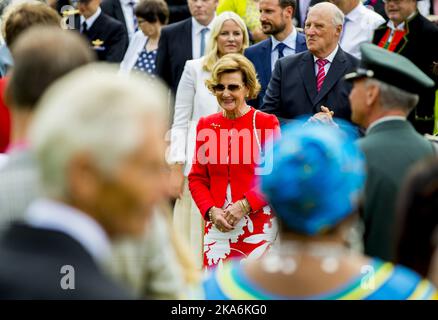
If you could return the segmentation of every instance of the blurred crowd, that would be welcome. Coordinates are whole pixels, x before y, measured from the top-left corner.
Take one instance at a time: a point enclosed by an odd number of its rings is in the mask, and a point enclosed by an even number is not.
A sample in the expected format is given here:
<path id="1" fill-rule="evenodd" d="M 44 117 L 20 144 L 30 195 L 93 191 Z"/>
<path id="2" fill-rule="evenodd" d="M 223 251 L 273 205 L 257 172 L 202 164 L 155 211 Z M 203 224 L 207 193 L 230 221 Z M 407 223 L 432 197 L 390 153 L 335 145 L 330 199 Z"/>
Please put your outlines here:
<path id="1" fill-rule="evenodd" d="M 0 50 L 0 299 L 318 299 L 421 300 L 438 299 L 438 136 L 437 112 L 438 108 L 438 0 L 179 0 L 0 0 L 1 29 Z"/>

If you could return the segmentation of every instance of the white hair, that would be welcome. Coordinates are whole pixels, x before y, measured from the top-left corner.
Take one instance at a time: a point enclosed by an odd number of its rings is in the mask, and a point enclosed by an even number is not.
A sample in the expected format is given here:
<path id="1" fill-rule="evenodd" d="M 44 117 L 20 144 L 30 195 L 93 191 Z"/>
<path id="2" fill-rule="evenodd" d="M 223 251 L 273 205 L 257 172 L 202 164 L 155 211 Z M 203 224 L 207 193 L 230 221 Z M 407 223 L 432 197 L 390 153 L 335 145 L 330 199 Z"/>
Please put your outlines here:
<path id="1" fill-rule="evenodd" d="M 332 20 L 332 23 L 336 26 L 343 26 L 344 22 L 344 13 L 335 5 L 329 2 L 321 2 L 309 8 L 309 13 L 311 12 L 310 11 L 315 9 L 319 9 L 330 12 Z"/>
<path id="2" fill-rule="evenodd" d="M 117 69 L 106 65 L 90 64 L 67 75 L 50 87 L 41 99 L 30 132 L 29 139 L 37 157 L 44 192 L 50 196 L 57 197 L 64 197 L 69 193 L 66 178 L 67 167 L 73 156 L 81 152 L 87 152 L 92 156 L 98 169 L 109 176 L 125 156 L 136 149 L 147 131 L 146 123 L 161 121 L 165 127 L 167 123 L 167 91 L 161 83 L 150 78 L 137 76 L 117 75 Z"/>

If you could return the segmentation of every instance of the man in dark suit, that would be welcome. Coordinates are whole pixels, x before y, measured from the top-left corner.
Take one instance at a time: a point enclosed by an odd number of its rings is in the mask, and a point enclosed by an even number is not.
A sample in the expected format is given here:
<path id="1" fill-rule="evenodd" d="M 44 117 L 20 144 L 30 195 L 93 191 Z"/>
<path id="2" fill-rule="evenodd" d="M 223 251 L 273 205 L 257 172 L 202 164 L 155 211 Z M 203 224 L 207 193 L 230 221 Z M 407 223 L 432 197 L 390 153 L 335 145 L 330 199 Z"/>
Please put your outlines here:
<path id="1" fill-rule="evenodd" d="M 185 62 L 188 60 L 195 59 L 203 56 L 218 2 L 218 0 L 206 0 L 202 1 L 196 0 L 188 0 L 189 9 L 192 17 L 176 23 L 167 26 L 162 28 L 157 55 L 157 72 L 161 79 L 165 81 L 170 88 L 173 94 L 175 94 L 184 68 Z"/>
<path id="2" fill-rule="evenodd" d="M 373 39 L 373 43 L 390 51 L 398 53 L 409 59 L 431 78 L 436 82 L 435 88 L 429 89 L 424 92 L 420 92 L 420 100 L 417 106 L 408 118 L 419 133 L 432 133 L 434 125 L 434 110 L 435 92 L 438 88 L 438 75 L 433 73 L 433 66 L 438 60 L 438 26 L 425 18 L 417 10 L 417 0 L 403 0 L 397 1 L 389 0 L 385 2 L 385 8 L 389 21 L 376 29 Z"/>
<path id="3" fill-rule="evenodd" d="M 325 106 L 334 112 L 335 117 L 350 120 L 351 113 L 348 95 L 351 89 L 351 85 L 342 79 L 345 74 L 355 69 L 358 64 L 358 60 L 341 49 L 338 44 L 343 22 L 343 13 L 333 4 L 324 2 L 311 7 L 307 16 L 305 32 L 308 51 L 286 57 L 277 61 L 272 77 L 269 83 L 261 110 L 265 112 L 275 114 L 282 123 L 290 119 L 307 114 L 314 114 L 321 111 L 321 106 Z"/>
<path id="4" fill-rule="evenodd" d="M 111 241 L 121 237 L 141 239 L 157 204 L 164 200 L 166 189 L 165 180 L 166 166 L 164 158 L 165 144 L 161 138 L 165 132 L 167 123 L 166 114 L 167 91 L 160 84 L 133 77 L 118 81 L 116 71 L 105 66 L 89 65 L 58 80 L 44 95 L 33 120 L 30 135 L 40 179 L 42 196 L 33 201 L 26 210 L 23 222 L 11 224 L 0 238 L 0 298 L 15 299 L 123 299 L 131 297 L 106 277 L 103 267 L 111 258 Z M 116 127 L 117 135 L 108 135 L 108 127 Z"/>
<path id="5" fill-rule="evenodd" d="M 134 12 L 134 8 L 137 4 L 139 0 L 103 0 L 101 4 L 101 8 L 104 13 L 117 20 L 122 23 L 125 32 L 130 40 L 132 36 L 138 29 L 138 22 L 135 16 Z"/>
<path id="6" fill-rule="evenodd" d="M 75 16 L 75 29 L 80 31 L 89 41 L 91 46 L 95 51 L 99 60 L 104 61 L 117 63 L 121 62 L 127 49 L 129 40 L 122 24 L 118 21 L 102 12 L 100 5 L 100 0 L 78 0 L 78 9 L 81 16 Z"/>
<path id="7" fill-rule="evenodd" d="M 367 177 L 363 215 L 362 217 L 365 225 L 364 243 L 366 255 L 388 260 L 393 259 L 392 245 L 394 240 L 395 210 L 397 195 L 403 180 L 410 168 L 417 162 L 427 157 L 431 157 L 435 154 L 432 143 L 416 132 L 414 128 L 405 118 L 415 106 L 419 97 L 417 93 L 434 86 L 434 82 L 423 72 L 410 61 L 401 55 L 390 52 L 371 44 L 365 44 L 361 46 L 362 57 L 361 66 L 356 72 L 346 75 L 347 79 L 355 81 L 350 96 L 352 111 L 352 121 L 362 127 L 366 128 L 366 136 L 362 138 L 358 142 L 366 157 L 367 167 Z"/>
<path id="8" fill-rule="evenodd" d="M 271 37 L 252 46 L 246 49 L 244 54 L 253 64 L 256 70 L 261 87 L 261 90 L 256 100 L 249 101 L 248 104 L 258 109 L 262 104 L 266 89 L 271 78 L 272 71 L 278 59 L 287 56 L 307 50 L 305 36 L 297 31 L 292 22 L 292 17 L 296 8 L 296 0 L 262 0 L 259 2 L 260 14 L 260 19 L 263 32 Z"/>

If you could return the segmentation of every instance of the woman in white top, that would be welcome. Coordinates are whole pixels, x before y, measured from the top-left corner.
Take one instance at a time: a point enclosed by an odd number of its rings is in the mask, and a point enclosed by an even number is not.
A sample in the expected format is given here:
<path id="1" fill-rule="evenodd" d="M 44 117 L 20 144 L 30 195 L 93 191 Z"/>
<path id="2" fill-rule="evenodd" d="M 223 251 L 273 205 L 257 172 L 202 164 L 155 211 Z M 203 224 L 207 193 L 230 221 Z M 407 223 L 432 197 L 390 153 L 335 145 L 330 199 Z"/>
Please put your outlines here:
<path id="1" fill-rule="evenodd" d="M 130 42 L 129 46 L 121 63 L 120 68 L 120 73 L 128 73 L 132 71 L 143 72 L 152 76 L 156 76 L 156 60 L 158 48 L 158 44 L 160 37 L 162 25 L 167 24 L 169 16 L 168 6 L 164 0 L 141 0 L 133 10 L 137 20 L 139 29 L 133 36 Z"/>
<path id="2" fill-rule="evenodd" d="M 197 266 L 202 269 L 202 252 L 203 226 L 204 222 L 189 192 L 187 177 L 190 171 L 195 146 L 196 128 L 199 118 L 218 112 L 217 98 L 206 88 L 205 81 L 210 78 L 212 67 L 221 56 L 230 53 L 242 53 L 249 45 L 249 36 L 244 22 L 238 15 L 232 12 L 224 12 L 215 18 L 205 56 L 197 59 L 187 61 L 176 94 L 175 109 L 171 135 L 170 151 L 168 155 L 168 161 L 172 167 L 171 182 L 173 196 L 177 199 L 174 210 L 174 223 L 176 228 L 189 243 L 196 257 Z"/>

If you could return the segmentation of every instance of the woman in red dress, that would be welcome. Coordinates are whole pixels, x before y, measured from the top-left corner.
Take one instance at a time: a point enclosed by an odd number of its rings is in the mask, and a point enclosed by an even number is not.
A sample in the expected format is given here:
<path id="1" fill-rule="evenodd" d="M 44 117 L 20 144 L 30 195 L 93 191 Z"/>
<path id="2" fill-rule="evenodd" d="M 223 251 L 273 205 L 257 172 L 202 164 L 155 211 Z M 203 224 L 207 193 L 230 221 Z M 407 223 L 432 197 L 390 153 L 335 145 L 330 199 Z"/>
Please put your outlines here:
<path id="1" fill-rule="evenodd" d="M 241 54 L 228 54 L 219 60 L 213 68 L 211 79 L 205 82 L 216 97 L 222 111 L 200 119 L 197 128 L 196 150 L 191 171 L 189 175 L 189 187 L 193 198 L 206 222 L 204 237 L 204 266 L 210 267 L 230 258 L 247 259 L 260 257 L 270 246 L 275 239 L 277 232 L 275 220 L 266 201 L 258 190 L 256 179 L 257 175 L 269 173 L 269 168 L 264 168 L 261 163 L 262 147 L 268 141 L 279 135 L 279 123 L 277 117 L 256 110 L 246 104 L 245 99 L 252 99 L 256 97 L 260 88 L 253 65 Z"/>

